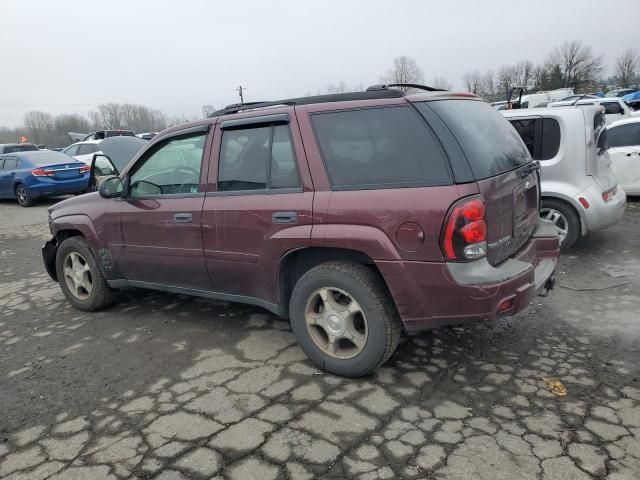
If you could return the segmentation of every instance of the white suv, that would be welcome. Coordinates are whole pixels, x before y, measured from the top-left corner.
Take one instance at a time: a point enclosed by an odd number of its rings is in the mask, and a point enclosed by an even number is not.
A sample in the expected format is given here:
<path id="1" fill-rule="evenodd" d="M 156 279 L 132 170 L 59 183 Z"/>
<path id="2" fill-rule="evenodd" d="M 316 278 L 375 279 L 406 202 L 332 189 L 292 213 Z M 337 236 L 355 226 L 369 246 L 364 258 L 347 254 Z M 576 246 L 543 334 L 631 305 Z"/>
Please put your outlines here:
<path id="1" fill-rule="evenodd" d="M 554 222 L 560 236 L 561 249 L 565 250 L 574 244 L 577 239 L 593 231 L 609 227 L 622 218 L 626 205 L 626 193 L 619 186 L 611 168 L 611 162 L 606 147 L 606 135 L 600 135 L 604 130 L 605 124 L 602 106 L 581 106 L 561 108 L 542 108 L 521 110 L 501 111 L 517 130 L 535 161 L 539 159 L 541 166 L 541 191 L 542 197 L 541 216 Z"/>
<path id="2" fill-rule="evenodd" d="M 100 152 L 99 144 L 102 140 L 87 140 L 89 141 L 78 142 L 71 145 L 62 151 L 67 154 L 78 160 L 90 165 L 92 161 L 94 153 Z"/>

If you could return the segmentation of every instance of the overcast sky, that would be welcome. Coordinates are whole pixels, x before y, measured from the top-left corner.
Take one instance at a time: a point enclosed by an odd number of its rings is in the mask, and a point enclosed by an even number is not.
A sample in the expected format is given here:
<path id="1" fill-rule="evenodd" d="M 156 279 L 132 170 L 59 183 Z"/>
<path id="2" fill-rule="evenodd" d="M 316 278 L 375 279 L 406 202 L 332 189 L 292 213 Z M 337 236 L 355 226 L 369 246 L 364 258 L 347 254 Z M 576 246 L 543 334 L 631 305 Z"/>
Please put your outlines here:
<path id="1" fill-rule="evenodd" d="M 53 113 L 85 113 L 100 103 L 113 101 L 145 104 L 171 115 L 199 116 L 202 104 L 220 105 L 237 102 L 236 86 L 247 86 L 245 101 L 265 100 L 303 95 L 344 79 L 348 85 L 377 83 L 397 55 L 407 55 L 416 59 L 428 82 L 441 75 L 459 87 L 463 72 L 475 69 L 484 70 L 525 59 L 540 62 L 552 48 L 566 40 L 581 40 L 591 45 L 597 54 L 604 54 L 607 74 L 612 72 L 614 57 L 625 48 L 640 48 L 640 32 L 634 19 L 640 18 L 640 0 L 619 0 L 610 4 L 601 0 L 545 0 L 524 2 L 509 0 L 388 1 L 368 0 L 281 1 L 133 0 L 0 0 L 0 125 L 13 126 L 21 123 L 24 112 L 36 109 Z"/>

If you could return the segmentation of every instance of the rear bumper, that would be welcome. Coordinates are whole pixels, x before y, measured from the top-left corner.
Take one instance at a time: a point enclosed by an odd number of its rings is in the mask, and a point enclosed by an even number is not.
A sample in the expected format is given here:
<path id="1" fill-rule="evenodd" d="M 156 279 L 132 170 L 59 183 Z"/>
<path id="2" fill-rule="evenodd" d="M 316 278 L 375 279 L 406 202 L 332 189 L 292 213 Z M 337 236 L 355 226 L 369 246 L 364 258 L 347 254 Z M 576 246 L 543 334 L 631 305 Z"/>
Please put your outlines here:
<path id="1" fill-rule="evenodd" d="M 602 197 L 603 190 L 594 183 L 588 188 L 574 197 L 579 204 L 579 197 L 585 198 L 589 203 L 589 208 L 586 209 L 581 206 L 583 213 L 584 224 L 583 232 L 598 231 L 609 227 L 620 221 L 624 215 L 626 207 L 626 192 L 618 185 L 613 196 L 606 203 Z"/>
<path id="2" fill-rule="evenodd" d="M 496 267 L 491 266 L 485 259 L 474 262 L 456 264 L 401 261 L 381 261 L 377 264 L 389 286 L 406 330 L 422 330 L 444 325 L 456 324 L 470 321 L 491 320 L 500 315 L 513 315 L 524 309 L 530 301 L 547 287 L 553 287 L 554 273 L 559 255 L 558 239 L 554 228 L 542 219 L 531 240 L 513 257 Z M 503 304 L 509 305 L 505 311 L 498 311 Z"/>
<path id="3" fill-rule="evenodd" d="M 83 177 L 74 179 L 64 180 L 54 180 L 46 178 L 40 179 L 34 182 L 30 182 L 26 185 L 30 193 L 33 198 L 60 195 L 70 193 L 77 193 L 85 191 L 88 187 L 89 176 L 86 173 Z"/>

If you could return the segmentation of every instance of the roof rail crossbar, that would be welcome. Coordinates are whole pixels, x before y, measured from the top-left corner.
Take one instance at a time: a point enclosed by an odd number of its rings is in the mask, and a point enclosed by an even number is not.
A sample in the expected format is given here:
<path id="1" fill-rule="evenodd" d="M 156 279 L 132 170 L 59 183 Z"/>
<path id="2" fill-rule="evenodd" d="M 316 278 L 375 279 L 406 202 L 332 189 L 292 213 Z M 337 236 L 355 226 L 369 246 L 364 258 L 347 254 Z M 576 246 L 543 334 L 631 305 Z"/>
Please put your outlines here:
<path id="1" fill-rule="evenodd" d="M 370 91 L 387 90 L 393 87 L 404 87 L 411 88 L 428 91 L 446 91 L 446 90 L 429 86 L 419 84 L 409 83 L 391 83 L 389 84 L 378 84 L 370 86 L 365 90 Z"/>

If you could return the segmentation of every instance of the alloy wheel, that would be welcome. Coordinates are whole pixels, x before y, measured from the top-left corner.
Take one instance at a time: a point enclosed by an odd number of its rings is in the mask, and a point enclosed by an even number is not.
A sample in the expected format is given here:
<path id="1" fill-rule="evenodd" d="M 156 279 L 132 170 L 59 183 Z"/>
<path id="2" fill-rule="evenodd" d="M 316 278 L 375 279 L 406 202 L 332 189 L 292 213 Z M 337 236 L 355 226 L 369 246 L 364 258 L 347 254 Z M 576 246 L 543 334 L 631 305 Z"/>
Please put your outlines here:
<path id="1" fill-rule="evenodd" d="M 90 296 L 93 289 L 93 280 L 90 266 L 82 255 L 76 252 L 71 252 L 66 255 L 63 264 L 63 271 L 66 284 L 73 295 L 80 300 L 86 300 Z"/>
<path id="2" fill-rule="evenodd" d="M 325 353 L 332 357 L 340 359 L 347 359 L 355 357 L 364 349 L 368 336 L 367 320 L 362 308 L 356 300 L 346 292 L 340 289 L 332 287 L 325 287 L 317 290 L 310 296 L 305 309 L 305 323 L 313 342 Z"/>
<path id="3" fill-rule="evenodd" d="M 25 188 L 26 187 L 20 186 L 16 188 L 16 196 L 19 204 L 24 205 L 27 201 L 28 195 Z"/>
<path id="4" fill-rule="evenodd" d="M 566 218 L 561 212 L 552 208 L 541 208 L 540 213 L 541 217 L 552 222 L 556 228 L 559 238 L 559 242 L 561 246 L 568 234 L 569 226 L 568 220 Z"/>

